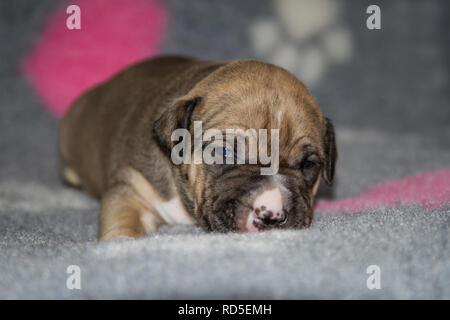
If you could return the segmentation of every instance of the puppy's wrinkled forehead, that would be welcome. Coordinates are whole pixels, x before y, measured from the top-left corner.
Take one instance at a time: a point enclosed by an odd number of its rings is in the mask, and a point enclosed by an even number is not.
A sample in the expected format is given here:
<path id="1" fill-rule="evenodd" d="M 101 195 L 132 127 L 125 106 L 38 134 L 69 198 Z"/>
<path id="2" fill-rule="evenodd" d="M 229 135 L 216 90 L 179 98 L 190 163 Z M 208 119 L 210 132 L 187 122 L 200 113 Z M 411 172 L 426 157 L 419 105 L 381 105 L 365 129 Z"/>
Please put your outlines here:
<path id="1" fill-rule="evenodd" d="M 216 71 L 209 77 L 200 82 L 193 91 L 204 98 L 204 102 L 197 112 L 195 119 L 203 121 L 203 129 L 215 128 L 220 129 L 232 128 L 251 129 L 280 129 L 280 151 L 283 153 L 298 152 L 297 148 L 302 144 L 312 144 L 321 145 L 325 128 L 325 120 L 316 102 L 305 85 L 289 72 L 274 65 L 253 61 L 239 61 L 227 65 Z"/>

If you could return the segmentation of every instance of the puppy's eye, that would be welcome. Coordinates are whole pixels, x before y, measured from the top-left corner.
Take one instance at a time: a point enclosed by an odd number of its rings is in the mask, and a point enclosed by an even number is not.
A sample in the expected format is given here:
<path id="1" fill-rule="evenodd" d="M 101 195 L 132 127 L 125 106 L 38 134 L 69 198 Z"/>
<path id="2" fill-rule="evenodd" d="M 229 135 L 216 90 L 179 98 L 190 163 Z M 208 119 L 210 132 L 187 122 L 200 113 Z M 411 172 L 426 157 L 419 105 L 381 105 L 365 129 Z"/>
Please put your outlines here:
<path id="1" fill-rule="evenodd" d="M 223 148 L 223 153 L 224 157 L 229 158 L 229 157 L 233 157 L 233 151 L 226 147 Z"/>
<path id="2" fill-rule="evenodd" d="M 304 169 L 309 169 L 314 167 L 315 165 L 315 163 L 314 162 L 309 160 L 305 160 L 301 165 L 301 169 L 303 170 Z"/>

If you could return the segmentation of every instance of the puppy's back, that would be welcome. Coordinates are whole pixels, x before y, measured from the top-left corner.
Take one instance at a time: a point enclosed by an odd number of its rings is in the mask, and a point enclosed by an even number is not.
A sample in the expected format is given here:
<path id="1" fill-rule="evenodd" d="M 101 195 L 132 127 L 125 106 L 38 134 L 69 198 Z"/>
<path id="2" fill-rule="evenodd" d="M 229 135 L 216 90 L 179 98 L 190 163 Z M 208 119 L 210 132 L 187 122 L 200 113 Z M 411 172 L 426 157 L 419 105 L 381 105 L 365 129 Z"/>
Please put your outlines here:
<path id="1" fill-rule="evenodd" d="M 204 62 L 185 57 L 169 56 L 164 56 L 142 62 L 130 67 L 119 73 L 106 82 L 88 91 L 79 97 L 73 104 L 62 120 L 60 126 L 59 149 L 62 177 L 68 183 L 75 186 L 81 187 L 96 197 L 100 197 L 114 175 L 114 171 L 127 164 L 133 166 L 133 159 L 140 149 L 158 149 L 151 136 L 151 130 L 147 130 L 167 106 L 168 102 L 188 92 L 201 78 L 221 65 L 217 63 Z M 208 68 L 212 63 L 216 68 Z"/>

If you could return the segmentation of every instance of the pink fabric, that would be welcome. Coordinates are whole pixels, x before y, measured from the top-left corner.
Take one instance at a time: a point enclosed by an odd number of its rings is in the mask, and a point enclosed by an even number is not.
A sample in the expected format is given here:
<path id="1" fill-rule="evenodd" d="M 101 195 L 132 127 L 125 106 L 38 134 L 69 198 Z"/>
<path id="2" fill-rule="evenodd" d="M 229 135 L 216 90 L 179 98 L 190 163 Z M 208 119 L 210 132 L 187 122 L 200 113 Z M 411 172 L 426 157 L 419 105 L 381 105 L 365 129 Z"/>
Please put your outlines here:
<path id="1" fill-rule="evenodd" d="M 444 169 L 442 170 L 423 173 L 410 177 L 394 181 L 390 181 L 374 187 L 360 195 L 340 200 L 330 201 L 326 200 L 318 201 L 315 208 L 319 212 L 325 213 L 344 212 L 350 212 L 352 213 L 380 207 L 391 207 L 403 204 L 413 204 L 429 208 L 435 208 L 450 204 L 450 169 Z"/>
<path id="2" fill-rule="evenodd" d="M 124 67 L 147 57 L 155 55 L 159 52 L 161 42 L 164 36 L 168 17 L 167 12 L 161 1 L 157 0 L 81 0 L 70 2 L 55 12 L 50 18 L 37 45 L 22 63 L 27 76 L 37 92 L 52 113 L 61 117 L 74 99 L 82 92 L 88 88 L 103 81 Z M 81 30 L 69 30 L 66 26 L 66 19 L 71 15 L 66 13 L 66 9 L 69 4 L 77 4 L 81 10 Z"/>

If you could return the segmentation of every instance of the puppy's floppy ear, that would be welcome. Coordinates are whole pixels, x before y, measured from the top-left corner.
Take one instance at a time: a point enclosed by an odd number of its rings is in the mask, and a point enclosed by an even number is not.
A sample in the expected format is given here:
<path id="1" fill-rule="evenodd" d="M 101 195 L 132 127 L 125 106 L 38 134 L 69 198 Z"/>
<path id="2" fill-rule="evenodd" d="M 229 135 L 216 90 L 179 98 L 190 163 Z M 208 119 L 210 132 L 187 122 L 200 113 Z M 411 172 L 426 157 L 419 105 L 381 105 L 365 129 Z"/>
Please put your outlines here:
<path id="1" fill-rule="evenodd" d="M 159 119 L 155 121 L 152 128 L 153 134 L 158 143 L 162 149 L 170 154 L 171 150 L 175 143 L 171 140 L 171 136 L 174 130 L 179 129 L 185 129 L 190 130 L 192 114 L 197 104 L 202 100 L 199 96 L 192 99 L 181 99 L 175 102 L 173 106 L 167 109 Z"/>
<path id="2" fill-rule="evenodd" d="M 326 122 L 326 131 L 324 139 L 324 144 L 326 160 L 325 167 L 322 175 L 325 181 L 329 185 L 333 184 L 334 179 L 336 162 L 337 158 L 337 151 L 335 137 L 334 126 L 329 118 L 325 118 Z"/>

